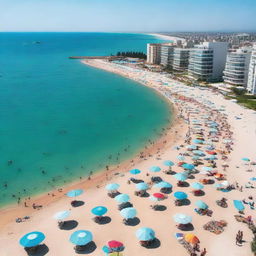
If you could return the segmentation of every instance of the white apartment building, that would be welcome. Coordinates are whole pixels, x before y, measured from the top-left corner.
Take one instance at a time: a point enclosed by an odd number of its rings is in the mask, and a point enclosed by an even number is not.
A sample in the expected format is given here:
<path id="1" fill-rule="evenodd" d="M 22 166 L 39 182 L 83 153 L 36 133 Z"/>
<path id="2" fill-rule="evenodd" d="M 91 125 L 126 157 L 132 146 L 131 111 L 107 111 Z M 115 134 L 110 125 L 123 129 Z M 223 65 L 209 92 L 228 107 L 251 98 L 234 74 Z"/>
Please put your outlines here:
<path id="1" fill-rule="evenodd" d="M 161 44 L 147 44 L 147 63 L 152 64 L 160 64 L 161 60 Z"/>
<path id="2" fill-rule="evenodd" d="M 172 66 L 174 70 L 179 71 L 184 71 L 188 69 L 189 61 L 189 59 L 190 49 L 186 48 L 174 48 L 173 58 L 173 62 Z"/>
<path id="3" fill-rule="evenodd" d="M 244 86 L 246 87 L 248 79 L 248 74 L 249 66 L 251 55 L 251 48 L 242 48 L 228 53 L 224 72 L 223 80 L 227 83 L 236 86 Z"/>
<path id="4" fill-rule="evenodd" d="M 174 45 L 170 43 L 171 44 L 162 44 L 161 47 L 161 59 L 160 64 L 164 66 L 172 66 L 173 60 Z"/>
<path id="5" fill-rule="evenodd" d="M 190 52 L 189 65 L 188 69 L 189 75 L 198 80 L 205 81 L 218 81 L 222 80 L 223 73 L 225 66 L 228 48 L 228 42 L 204 42 L 200 45 L 196 45 Z"/>
<path id="6" fill-rule="evenodd" d="M 248 92 L 253 94 L 256 95 L 256 44 L 255 44 L 252 51 L 249 67 L 248 80 L 247 86 L 247 90 Z"/>

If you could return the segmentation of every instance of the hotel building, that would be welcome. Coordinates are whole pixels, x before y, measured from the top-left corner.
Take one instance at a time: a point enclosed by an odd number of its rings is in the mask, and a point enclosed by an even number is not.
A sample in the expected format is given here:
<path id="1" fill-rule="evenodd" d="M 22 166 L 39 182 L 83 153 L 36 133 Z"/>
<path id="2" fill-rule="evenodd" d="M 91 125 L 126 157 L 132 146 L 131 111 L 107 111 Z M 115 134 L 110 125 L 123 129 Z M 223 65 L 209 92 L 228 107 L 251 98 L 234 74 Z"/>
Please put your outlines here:
<path id="1" fill-rule="evenodd" d="M 162 44 L 161 47 L 161 59 L 160 64 L 164 66 L 172 66 L 173 60 L 173 56 L 174 48 L 173 44 Z"/>
<path id="2" fill-rule="evenodd" d="M 211 82 L 214 81 L 221 81 L 222 79 L 223 73 L 225 66 L 227 54 L 228 46 L 228 42 L 204 42 L 200 45 L 196 45 L 190 52 L 189 63 L 188 72 L 189 70 L 189 75 L 198 80 Z"/>
<path id="3" fill-rule="evenodd" d="M 242 86 L 246 87 L 248 78 L 248 72 L 249 64 L 251 56 L 251 49 L 249 48 L 241 48 L 227 54 L 226 66 L 225 67 L 223 79 L 226 83 L 236 86 Z"/>
<path id="4" fill-rule="evenodd" d="M 186 48 L 174 48 L 173 59 L 173 61 L 172 66 L 174 70 L 182 72 L 188 69 L 189 61 L 189 59 L 190 49 Z"/>
<path id="5" fill-rule="evenodd" d="M 252 51 L 249 67 L 248 80 L 247 86 L 247 90 L 248 92 L 253 94 L 256 95 L 256 44 L 255 44 Z"/>
<path id="6" fill-rule="evenodd" d="M 150 64 L 160 64 L 161 60 L 161 44 L 147 44 L 147 63 Z"/>

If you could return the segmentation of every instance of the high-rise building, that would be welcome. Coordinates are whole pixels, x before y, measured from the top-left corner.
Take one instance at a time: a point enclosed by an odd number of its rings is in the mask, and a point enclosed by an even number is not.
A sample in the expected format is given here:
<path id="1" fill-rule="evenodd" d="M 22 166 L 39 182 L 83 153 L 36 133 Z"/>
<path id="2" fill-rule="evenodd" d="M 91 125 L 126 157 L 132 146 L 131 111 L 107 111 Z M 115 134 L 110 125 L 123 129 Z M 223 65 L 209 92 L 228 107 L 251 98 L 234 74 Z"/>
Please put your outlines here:
<path id="1" fill-rule="evenodd" d="M 161 47 L 161 59 L 160 64 L 164 66 L 172 66 L 173 61 L 173 57 L 174 45 L 170 43 L 171 44 L 162 44 Z"/>
<path id="2" fill-rule="evenodd" d="M 147 63 L 152 64 L 160 64 L 161 60 L 161 44 L 147 44 Z"/>
<path id="3" fill-rule="evenodd" d="M 188 71 L 189 69 L 189 75 L 198 80 L 211 82 L 214 81 L 222 81 L 223 71 L 225 67 L 226 60 L 228 47 L 228 42 L 204 42 L 200 45 L 196 45 L 190 52 L 189 65 Z"/>
<path id="4" fill-rule="evenodd" d="M 249 67 L 248 80 L 247 86 L 247 90 L 248 92 L 253 94 L 256 95 L 256 44 L 255 44 L 252 51 Z"/>
<path id="5" fill-rule="evenodd" d="M 173 58 L 173 62 L 172 66 L 174 70 L 179 71 L 184 71 L 188 69 L 189 59 L 189 57 L 190 49 L 186 48 L 174 48 Z"/>
<path id="6" fill-rule="evenodd" d="M 251 48 L 242 48 L 234 51 L 232 51 L 227 54 L 227 58 L 223 78 L 226 83 L 237 86 L 245 86 L 246 88 L 248 77 L 249 64 L 251 56 Z"/>

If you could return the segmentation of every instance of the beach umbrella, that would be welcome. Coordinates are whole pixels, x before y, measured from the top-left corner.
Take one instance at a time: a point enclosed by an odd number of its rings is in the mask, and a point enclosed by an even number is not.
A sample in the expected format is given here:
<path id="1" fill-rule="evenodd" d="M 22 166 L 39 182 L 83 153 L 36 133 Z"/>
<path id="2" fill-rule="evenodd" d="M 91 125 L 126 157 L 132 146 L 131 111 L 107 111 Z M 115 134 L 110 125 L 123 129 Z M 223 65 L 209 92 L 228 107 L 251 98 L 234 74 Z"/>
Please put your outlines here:
<path id="1" fill-rule="evenodd" d="M 106 245 L 102 247 L 102 251 L 108 255 L 110 252 L 111 254 L 111 249 L 107 246 Z"/>
<path id="2" fill-rule="evenodd" d="M 181 155 L 178 155 L 177 158 L 178 160 L 183 161 L 185 160 L 185 157 Z"/>
<path id="3" fill-rule="evenodd" d="M 70 237 L 70 242 L 71 242 L 76 245 L 80 246 L 85 245 L 89 243 L 93 240 L 93 237 L 91 232 L 86 230 L 79 230 L 72 233 L 72 235 Z"/>
<path id="4" fill-rule="evenodd" d="M 251 177 L 253 178 L 249 178 L 251 179 L 249 180 L 256 181 L 256 177 Z"/>
<path id="5" fill-rule="evenodd" d="M 211 155 L 204 158 L 206 160 L 217 160 L 217 157 L 215 155 Z"/>
<path id="6" fill-rule="evenodd" d="M 152 166 L 151 168 L 150 166 L 150 171 L 153 172 L 157 172 L 161 171 L 161 168 L 157 166 Z"/>
<path id="7" fill-rule="evenodd" d="M 225 187 L 221 184 L 214 184 L 214 187 L 218 188 L 222 188 Z"/>
<path id="8" fill-rule="evenodd" d="M 171 161 L 169 160 L 167 160 L 163 162 L 164 165 L 169 167 L 174 166 L 174 163 Z"/>
<path id="9" fill-rule="evenodd" d="M 115 240 L 110 241 L 108 243 L 108 247 L 114 251 L 120 251 L 124 250 L 124 247 L 123 243 L 120 242 Z"/>
<path id="10" fill-rule="evenodd" d="M 201 200 L 197 200 L 199 201 L 195 201 L 197 202 L 195 203 L 198 208 L 203 209 L 207 209 L 208 207 L 208 205 Z"/>
<path id="11" fill-rule="evenodd" d="M 28 233 L 21 238 L 19 242 L 21 246 L 26 247 L 32 247 L 36 246 L 42 242 L 45 238 L 45 236 L 42 232 L 34 231 L 29 233 Z"/>
<path id="12" fill-rule="evenodd" d="M 75 197 L 81 195 L 84 191 L 81 189 L 75 189 L 77 190 L 72 190 L 66 193 L 67 196 L 70 197 Z"/>
<path id="13" fill-rule="evenodd" d="M 161 193 L 154 193 L 153 196 L 155 198 L 158 200 L 163 200 L 165 197 L 165 195 Z"/>
<path id="14" fill-rule="evenodd" d="M 61 212 L 57 212 L 54 216 L 53 215 L 54 219 L 58 220 L 62 220 L 67 218 L 68 216 L 69 218 L 70 212 L 71 211 L 59 211 Z"/>
<path id="15" fill-rule="evenodd" d="M 183 168 L 188 170 L 192 170 L 196 167 L 192 164 L 190 164 L 186 163 L 182 165 Z"/>
<path id="16" fill-rule="evenodd" d="M 184 238 L 184 237 L 183 233 L 175 233 L 174 235 L 177 240 L 180 240 Z"/>
<path id="17" fill-rule="evenodd" d="M 188 233 L 189 234 L 185 234 L 184 239 L 188 242 L 192 244 L 196 244 L 200 242 L 199 240 L 194 234 Z"/>
<path id="18" fill-rule="evenodd" d="M 212 145 L 205 147 L 206 150 L 214 150 L 216 148 Z"/>
<path id="19" fill-rule="evenodd" d="M 99 216 L 103 216 L 106 212 L 107 214 L 108 209 L 106 207 L 102 206 L 96 206 L 98 207 L 94 207 L 91 211 L 94 215 Z"/>
<path id="20" fill-rule="evenodd" d="M 204 187 L 201 183 L 195 182 L 193 183 L 192 183 L 191 187 L 197 190 L 200 190 L 204 188 Z"/>
<path id="21" fill-rule="evenodd" d="M 129 171 L 131 174 L 136 175 L 142 172 L 138 169 L 133 169 Z"/>
<path id="22" fill-rule="evenodd" d="M 217 133 L 218 131 L 218 130 L 214 128 L 212 128 L 208 130 L 210 131 L 208 132 Z"/>
<path id="23" fill-rule="evenodd" d="M 170 183 L 163 181 L 160 182 L 154 185 L 154 187 L 159 188 L 172 188 L 172 185 Z"/>
<path id="24" fill-rule="evenodd" d="M 195 150 L 194 149 L 193 154 L 201 156 L 204 156 L 205 154 L 203 151 L 199 150 Z"/>
<path id="25" fill-rule="evenodd" d="M 207 171 L 208 172 L 213 170 L 213 168 L 212 167 L 204 166 L 202 167 L 202 171 Z"/>
<path id="26" fill-rule="evenodd" d="M 142 190 L 147 190 L 149 187 L 147 183 L 143 182 L 139 183 L 138 182 L 135 186 L 137 190 L 141 191 Z"/>
<path id="27" fill-rule="evenodd" d="M 192 217 L 185 214 L 177 214 L 173 216 L 175 222 L 176 222 L 180 224 L 187 224 L 192 222 Z"/>
<path id="28" fill-rule="evenodd" d="M 114 199 L 119 203 L 125 203 L 129 201 L 130 200 L 130 196 L 127 194 L 121 194 L 117 195 Z"/>
<path id="29" fill-rule="evenodd" d="M 155 233 L 153 229 L 145 227 L 143 227 L 139 229 L 136 232 L 136 237 L 141 241 L 146 241 L 153 240 L 155 237 Z"/>
<path id="30" fill-rule="evenodd" d="M 251 161 L 250 160 L 250 159 L 246 157 L 245 157 L 241 159 L 244 161 L 247 162 Z"/>
<path id="31" fill-rule="evenodd" d="M 199 160 L 200 158 L 200 156 L 194 156 L 193 155 L 192 160 Z"/>
<path id="32" fill-rule="evenodd" d="M 173 176 L 179 181 L 185 181 L 187 179 L 187 175 L 183 173 L 177 173 Z"/>
<path id="33" fill-rule="evenodd" d="M 118 190 L 117 189 L 121 186 L 119 184 L 115 183 L 111 184 L 106 185 L 106 187 L 105 188 L 110 191 Z"/>
<path id="34" fill-rule="evenodd" d="M 229 139 L 225 139 L 224 138 L 223 143 L 227 144 L 232 142 L 233 141 Z"/>
<path id="35" fill-rule="evenodd" d="M 204 142 L 204 141 L 199 139 L 195 139 L 194 138 L 193 143 L 198 144 L 203 144 Z"/>
<path id="36" fill-rule="evenodd" d="M 174 193 L 174 197 L 179 200 L 182 200 L 187 199 L 188 196 L 187 195 L 185 192 L 178 191 Z"/>
<path id="37" fill-rule="evenodd" d="M 136 209 L 132 207 L 127 207 L 129 208 L 125 208 L 120 211 L 121 216 L 126 219 L 130 219 L 135 218 L 137 214 L 137 210 Z"/>
<path id="38" fill-rule="evenodd" d="M 235 207 L 238 211 L 243 211 L 245 208 L 243 202 L 239 200 L 233 200 L 233 203 Z"/>
<path id="39" fill-rule="evenodd" d="M 196 150 L 197 148 L 197 146 L 195 145 L 190 145 L 186 146 L 186 148 L 192 150 Z"/>

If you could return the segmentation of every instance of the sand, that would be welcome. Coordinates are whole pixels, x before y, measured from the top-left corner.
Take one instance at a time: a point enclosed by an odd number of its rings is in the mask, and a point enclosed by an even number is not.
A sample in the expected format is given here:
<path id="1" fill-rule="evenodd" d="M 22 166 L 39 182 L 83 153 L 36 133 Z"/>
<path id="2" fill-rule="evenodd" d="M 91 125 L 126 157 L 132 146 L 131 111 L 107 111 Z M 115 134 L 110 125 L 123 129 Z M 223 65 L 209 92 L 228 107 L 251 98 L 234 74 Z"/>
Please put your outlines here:
<path id="1" fill-rule="evenodd" d="M 220 159 L 216 161 L 218 171 L 225 174 L 229 183 L 237 182 L 244 187 L 251 177 L 256 176 L 254 166 L 245 165 L 240 158 L 247 157 L 256 161 L 256 116 L 255 112 L 244 108 L 226 99 L 221 95 L 212 91 L 189 87 L 170 79 L 164 75 L 140 70 L 132 66 L 128 67 L 99 60 L 88 60 L 86 64 L 133 79 L 156 90 L 170 99 L 174 103 L 177 118 L 165 138 L 158 141 L 158 145 L 151 146 L 145 158 L 135 157 L 133 163 L 128 161 L 119 167 L 113 167 L 106 178 L 106 172 L 94 176 L 91 180 L 73 184 L 65 188 L 62 193 L 56 192 L 54 197 L 45 195 L 31 199 L 30 206 L 33 202 L 44 205 L 41 210 L 35 210 L 21 206 L 13 206 L 1 211 L 0 228 L 0 256 L 27 255 L 19 244 L 20 237 L 27 233 L 35 230 L 43 232 L 46 236 L 44 243 L 48 246 L 49 252 L 45 255 L 62 256 L 76 255 L 69 240 L 70 235 L 76 230 L 85 229 L 93 232 L 96 249 L 89 255 L 104 255 L 100 248 L 110 240 L 118 240 L 124 243 L 125 247 L 123 255 L 138 255 L 142 256 L 159 255 L 172 255 L 183 256 L 188 255 L 187 251 L 178 243 L 174 236 L 175 232 L 182 232 L 177 228 L 172 216 L 177 213 L 185 213 L 192 216 L 194 231 L 188 231 L 194 233 L 200 240 L 201 249 L 206 248 L 209 256 L 223 255 L 246 256 L 252 255 L 250 248 L 250 242 L 253 236 L 244 223 L 237 223 L 233 216 L 238 212 L 233 206 L 233 199 L 241 200 L 255 194 L 255 189 L 232 190 L 226 193 L 219 191 L 212 185 L 205 185 L 205 195 L 201 197 L 196 197 L 191 193 L 192 187 L 178 188 L 174 176 L 162 172 L 168 168 L 163 165 L 163 160 L 171 160 L 176 163 L 178 162 L 177 156 L 186 150 L 182 147 L 178 150 L 172 146 L 186 145 L 184 140 L 193 119 L 201 119 L 202 115 L 209 114 L 213 117 L 218 116 L 219 123 L 227 115 L 227 121 L 233 134 L 234 142 L 233 148 L 226 162 Z M 154 203 L 148 198 L 134 196 L 135 184 L 127 184 L 127 180 L 134 176 L 126 171 L 135 167 L 143 171 L 135 177 L 149 183 L 151 176 L 159 176 L 173 185 L 173 192 L 167 195 L 167 199 L 160 203 L 167 207 L 165 211 L 154 211 L 149 207 Z M 138 212 L 139 223 L 134 226 L 127 226 L 122 223 L 122 218 L 118 210 L 116 201 L 108 196 L 104 186 L 110 183 L 120 183 L 119 192 L 130 194 L 131 202 Z M 149 227 L 155 230 L 156 236 L 160 242 L 160 247 L 149 249 L 140 246 L 135 235 L 136 230 L 141 227 Z M 74 220 L 73 224 L 75 228 L 68 230 L 60 230 L 57 225 L 57 221 L 52 218 L 56 212 L 71 209 L 69 220 Z M 91 208 L 100 205 L 106 206 L 109 210 L 106 215 L 112 220 L 108 223 L 103 225 L 96 224 L 92 219 Z M 212 219 L 216 220 L 225 219 L 229 224 L 221 235 L 216 235 L 203 229 L 203 224 Z M 72 208 L 70 204 L 71 199 L 62 194 L 72 188 L 84 188 L 86 192 L 76 199 L 86 202 L 83 206 Z M 194 210 L 195 202 L 199 199 L 206 201 L 213 213 L 212 217 L 198 215 Z M 186 206 L 175 207 L 173 194 L 176 190 L 188 193 L 191 204 Z M 238 230 L 243 230 L 245 243 L 241 246 L 235 246 L 235 237 Z M 215 200 L 225 196 L 228 200 L 229 207 L 225 209 L 216 205 Z M 30 220 L 20 223 L 15 223 L 15 218 L 24 216 L 29 214 Z M 163 170 L 158 173 L 149 172 L 149 167 L 159 165 Z M 223 132 L 220 136 L 220 141 L 216 143 L 216 149 L 224 149 L 223 140 Z M 246 206 L 245 216 L 251 215 L 255 221 L 255 211 Z M 194 179 L 188 179 L 189 184 L 198 181 L 206 175 L 196 174 Z M 220 106 L 225 106 L 225 111 L 218 112 L 209 110 L 213 108 L 224 108 Z M 188 124 L 188 113 L 199 109 L 199 113 L 189 115 L 190 124 Z M 182 172 L 182 167 L 174 166 L 173 171 Z M 230 166 L 224 171 L 221 165 L 225 162 Z M 147 193 L 159 192 L 159 189 L 151 188 Z M 192 163 L 191 158 L 186 157 L 186 161 Z M 181 94 L 189 98 L 180 99 Z M 194 98 L 198 101 L 188 100 Z M 246 171 L 252 168 L 252 172 Z M 209 101 L 214 102 L 213 106 Z"/>

